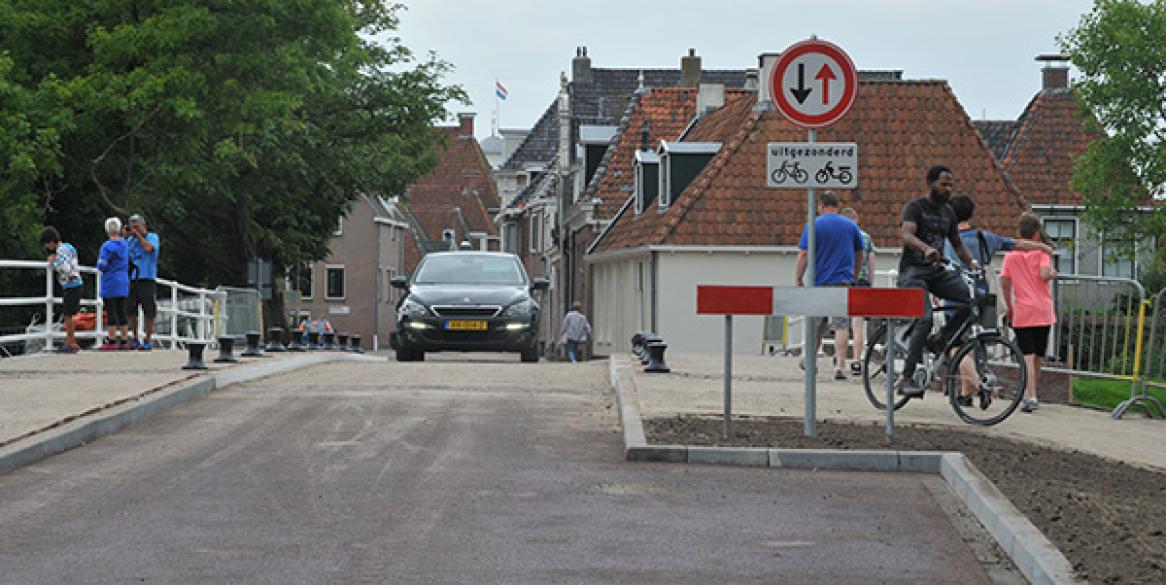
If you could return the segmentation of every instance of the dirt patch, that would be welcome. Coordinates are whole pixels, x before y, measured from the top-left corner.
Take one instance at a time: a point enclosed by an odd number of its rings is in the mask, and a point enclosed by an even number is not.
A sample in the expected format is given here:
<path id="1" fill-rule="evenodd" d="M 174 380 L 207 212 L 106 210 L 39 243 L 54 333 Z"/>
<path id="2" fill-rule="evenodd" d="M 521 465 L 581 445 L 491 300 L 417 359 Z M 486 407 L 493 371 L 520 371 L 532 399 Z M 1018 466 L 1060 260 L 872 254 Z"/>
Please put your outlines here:
<path id="1" fill-rule="evenodd" d="M 664 444 L 786 448 L 873 449 L 962 451 L 1067 557 L 1080 577 L 1094 583 L 1166 583 L 1166 472 L 1145 469 L 1079 452 L 1062 451 L 1018 441 L 950 428 L 915 426 L 897 426 L 893 446 L 887 447 L 882 423 L 865 425 L 820 421 L 816 440 L 804 437 L 801 419 L 753 418 L 734 420 L 732 438 L 722 439 L 720 418 L 681 417 L 644 420 L 649 444 Z"/>

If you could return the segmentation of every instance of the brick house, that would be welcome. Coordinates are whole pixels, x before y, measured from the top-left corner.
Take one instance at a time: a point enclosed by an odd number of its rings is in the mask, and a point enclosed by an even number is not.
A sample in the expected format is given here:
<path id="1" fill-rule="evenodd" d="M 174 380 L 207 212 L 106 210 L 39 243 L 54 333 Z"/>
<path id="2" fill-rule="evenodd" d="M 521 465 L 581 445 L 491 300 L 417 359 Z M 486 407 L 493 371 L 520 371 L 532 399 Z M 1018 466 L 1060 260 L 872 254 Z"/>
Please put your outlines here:
<path id="1" fill-rule="evenodd" d="M 642 329 L 655 330 L 679 351 L 719 351 L 722 344 L 716 319 L 695 315 L 696 284 L 793 285 L 798 243 L 806 215 L 804 190 L 769 189 L 766 185 L 767 142 L 805 142 L 806 132 L 772 110 L 763 86 L 759 91 L 735 99 L 727 93 L 724 106 L 698 117 L 676 143 L 662 142 L 659 147 L 638 150 L 634 161 L 624 158 L 618 171 L 636 180 L 611 224 L 588 253 L 594 287 L 595 353 L 601 355 L 627 350 L 632 333 Z M 880 269 L 896 268 L 900 247 L 899 216 L 904 203 L 925 193 L 925 171 L 939 162 L 954 168 L 957 193 L 969 194 L 980 204 L 979 225 L 1006 232 L 1027 203 L 1000 167 L 945 81 L 901 79 L 899 72 L 860 72 L 859 94 L 850 113 L 836 125 L 818 130 L 818 141 L 859 143 L 858 189 L 837 191 L 844 204 L 857 208 L 862 226 L 874 238 Z M 756 352 L 762 347 L 762 317 L 743 317 L 734 328 L 734 347 L 740 352 Z M 631 124 L 624 134 L 634 144 L 638 130 Z M 652 174 L 672 176 L 670 184 L 658 177 L 653 188 Z M 675 107 L 678 116 L 688 109 Z"/>

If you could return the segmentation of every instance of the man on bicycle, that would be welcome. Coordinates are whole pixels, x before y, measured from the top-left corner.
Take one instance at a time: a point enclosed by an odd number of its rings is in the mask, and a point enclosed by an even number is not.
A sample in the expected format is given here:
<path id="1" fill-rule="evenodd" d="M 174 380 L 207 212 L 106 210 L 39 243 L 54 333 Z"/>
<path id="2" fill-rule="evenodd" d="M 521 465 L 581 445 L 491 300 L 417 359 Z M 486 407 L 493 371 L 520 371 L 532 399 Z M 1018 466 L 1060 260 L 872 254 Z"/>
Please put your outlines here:
<path id="1" fill-rule="evenodd" d="M 945 242 L 949 242 L 964 265 L 978 270 L 979 266 L 959 235 L 957 215 L 949 204 L 954 181 L 951 169 L 940 164 L 929 169 L 926 176 L 929 192 L 927 196 L 914 199 L 903 207 L 901 223 L 903 245 L 897 285 L 904 288 L 922 288 L 930 294 L 959 304 L 960 308 L 953 319 L 948 320 L 941 334 L 941 340 L 948 339 L 971 310 L 969 292 L 965 283 L 957 272 L 944 269 L 940 264 Z M 898 392 L 907 397 L 921 397 L 925 391 L 914 379 L 914 372 L 919 362 L 933 322 L 930 302 L 925 298 L 923 316 L 912 332 L 900 385 Z"/>

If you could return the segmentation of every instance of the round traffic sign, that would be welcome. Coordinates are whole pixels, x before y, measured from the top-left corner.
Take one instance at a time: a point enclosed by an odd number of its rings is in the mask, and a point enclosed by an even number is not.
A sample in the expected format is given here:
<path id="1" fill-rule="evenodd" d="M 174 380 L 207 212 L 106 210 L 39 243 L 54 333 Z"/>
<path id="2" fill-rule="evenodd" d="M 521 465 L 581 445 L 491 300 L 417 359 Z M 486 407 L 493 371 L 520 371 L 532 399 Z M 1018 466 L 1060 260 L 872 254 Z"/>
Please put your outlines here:
<path id="1" fill-rule="evenodd" d="M 858 78 L 856 68 L 847 54 L 839 46 L 815 38 L 793 44 L 783 52 L 772 70 L 770 82 L 771 94 L 777 108 L 791 121 L 803 127 L 818 128 L 833 124 L 843 117 L 853 104 L 857 94 Z"/>

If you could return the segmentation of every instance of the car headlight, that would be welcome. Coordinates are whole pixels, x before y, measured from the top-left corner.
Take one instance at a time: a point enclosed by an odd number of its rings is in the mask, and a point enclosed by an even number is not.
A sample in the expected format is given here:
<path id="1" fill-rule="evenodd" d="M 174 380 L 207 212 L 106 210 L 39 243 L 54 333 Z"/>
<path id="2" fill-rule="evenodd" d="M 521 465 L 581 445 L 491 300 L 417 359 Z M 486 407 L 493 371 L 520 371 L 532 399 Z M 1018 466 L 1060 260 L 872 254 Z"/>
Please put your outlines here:
<path id="1" fill-rule="evenodd" d="M 420 303 L 408 297 L 401 305 L 398 310 L 398 318 L 404 317 L 419 318 L 428 316 L 430 313 L 427 307 Z"/>
<path id="2" fill-rule="evenodd" d="M 507 307 L 504 313 L 504 317 L 508 318 L 527 319 L 537 313 L 538 307 L 532 300 L 527 299 L 515 303 Z"/>

